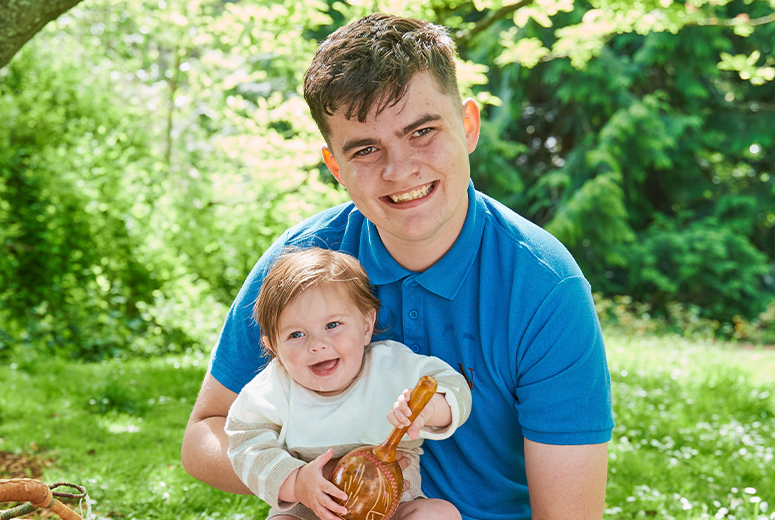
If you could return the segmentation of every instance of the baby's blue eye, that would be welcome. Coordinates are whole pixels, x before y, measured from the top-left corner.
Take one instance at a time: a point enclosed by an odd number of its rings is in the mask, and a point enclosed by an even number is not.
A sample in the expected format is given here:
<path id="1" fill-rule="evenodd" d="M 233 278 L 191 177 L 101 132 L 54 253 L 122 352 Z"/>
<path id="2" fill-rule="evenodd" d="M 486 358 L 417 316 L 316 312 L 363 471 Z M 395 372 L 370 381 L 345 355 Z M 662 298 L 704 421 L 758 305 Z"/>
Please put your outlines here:
<path id="1" fill-rule="evenodd" d="M 327 324 L 326 328 L 328 329 L 332 329 L 336 327 L 341 323 L 339 322 L 331 322 Z"/>
<path id="2" fill-rule="evenodd" d="M 300 338 L 303 337 L 304 334 L 302 332 L 296 331 L 297 332 L 292 332 L 289 336 L 289 338 L 294 339 Z"/>

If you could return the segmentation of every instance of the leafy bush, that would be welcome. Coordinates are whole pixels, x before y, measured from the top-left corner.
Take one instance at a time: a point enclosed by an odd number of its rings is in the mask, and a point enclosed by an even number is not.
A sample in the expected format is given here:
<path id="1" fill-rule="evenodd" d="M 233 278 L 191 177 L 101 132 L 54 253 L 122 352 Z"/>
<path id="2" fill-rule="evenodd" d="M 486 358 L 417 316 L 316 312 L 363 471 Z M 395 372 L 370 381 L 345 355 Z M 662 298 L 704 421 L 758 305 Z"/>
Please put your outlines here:
<path id="1" fill-rule="evenodd" d="M 0 248 L 0 297 L 0 357 L 57 353 L 89 360 L 210 349 L 231 301 L 258 257 L 281 232 L 307 216 L 345 200 L 345 191 L 321 180 L 318 135 L 290 78 L 299 78 L 297 57 L 279 42 L 284 58 L 243 59 L 255 47 L 247 40 L 227 42 L 241 24 L 251 24 L 252 30 L 283 32 L 283 38 L 306 27 L 299 19 L 315 13 L 293 8 L 285 25 L 236 6 L 211 28 L 212 12 L 205 4 L 180 3 L 170 10 L 163 4 L 138 0 L 106 13 L 103 5 L 80 6 L 45 29 L 3 70 L 0 95 Z M 243 91 L 236 86 L 247 77 L 269 75 L 265 89 Z M 315 42 L 297 37 L 298 52 L 313 52 Z M 192 30 L 211 27 L 201 39 L 189 39 Z M 244 53 L 235 65 L 235 48 Z"/>
<path id="2" fill-rule="evenodd" d="M 718 65 L 718 55 L 731 52 L 745 57 L 761 46 L 771 50 L 773 27 L 748 38 L 720 28 L 687 27 L 678 33 L 623 34 L 611 38 L 583 68 L 563 60 L 543 60 L 517 69 L 512 62 L 523 55 L 514 51 L 528 41 L 549 46 L 553 38 L 583 18 L 585 6 L 576 2 L 572 13 L 553 16 L 551 29 L 530 23 L 503 33 L 497 44 L 493 35 L 482 35 L 467 52 L 479 58 L 496 56 L 488 74 L 488 88 L 505 103 L 484 109 L 484 119 L 498 130 L 486 133 L 485 154 L 516 150 L 511 144 L 527 144 L 514 159 L 512 153 L 501 153 L 497 161 L 472 154 L 474 178 L 478 188 L 495 193 L 521 214 L 552 232 L 570 249 L 595 289 L 610 297 L 623 294 L 653 305 L 652 314 L 668 315 L 671 301 L 696 309 L 701 317 L 732 325 L 734 316 L 755 320 L 775 293 L 775 177 L 771 174 L 775 165 L 775 127 L 765 98 L 770 99 L 773 84 L 754 84 Z M 735 17 L 741 6 L 730 2 L 716 14 Z"/>
<path id="3" fill-rule="evenodd" d="M 596 310 L 604 331 L 627 337 L 647 337 L 672 336 L 713 341 L 732 341 L 746 344 L 761 345 L 775 345 L 775 300 L 756 319 L 748 320 L 738 315 L 729 320 L 721 321 L 704 317 L 701 308 L 695 305 L 673 302 L 666 304 L 666 312 L 656 312 L 654 306 L 650 303 L 634 301 L 631 296 L 616 296 L 610 299 L 598 292 L 593 294 Z"/>
<path id="4" fill-rule="evenodd" d="M 53 346 L 90 358 L 113 354 L 146 328 L 138 320 L 137 302 L 148 298 L 157 285 L 147 265 L 138 262 L 136 251 L 141 241 L 130 233 L 131 208 L 137 193 L 129 164 L 137 165 L 148 159 L 141 122 L 130 112 L 114 104 L 103 77 L 83 78 L 79 67 L 32 47 L 26 49 L 7 69 L 0 92 L 0 178 L 4 198 L 0 211 L 4 256 L 0 269 L 3 290 L 0 302 L 5 314 L 0 350 L 11 344 Z"/>
<path id="5" fill-rule="evenodd" d="M 736 315 L 755 317 L 772 301 L 772 286 L 765 283 L 766 276 L 770 274 L 767 257 L 753 246 L 744 232 L 716 215 L 704 219 L 685 222 L 679 219 L 658 218 L 636 242 L 617 249 L 628 267 L 615 270 L 611 286 L 628 289 L 642 301 L 651 302 L 658 311 L 666 312 L 669 302 L 684 302 L 699 307 L 701 316 L 722 321 Z"/>
<path id="6" fill-rule="evenodd" d="M 227 308 L 256 259 L 283 230 L 309 215 L 346 199 L 346 192 L 334 186 L 320 162 L 320 140 L 300 94 L 303 73 L 319 40 L 334 28 L 369 11 L 368 5 L 297 0 L 243 3 L 211 1 L 96 0 L 82 3 L 46 27 L 0 74 L 0 358 L 23 348 L 93 358 L 209 349 Z M 741 21 L 739 2 L 705 6 L 720 20 L 740 22 L 735 28 L 687 26 L 678 32 L 627 27 L 602 33 L 580 26 L 590 6 L 580 2 L 546 14 L 530 5 L 515 12 L 467 2 L 405 5 L 407 14 L 430 18 L 450 28 L 459 45 L 461 87 L 483 103 L 482 139 L 470 165 L 475 185 L 555 234 L 572 252 L 595 289 L 612 298 L 623 293 L 649 305 L 650 321 L 637 318 L 632 324 L 648 330 L 657 322 L 683 331 L 743 338 L 764 337 L 770 318 L 758 318 L 775 291 L 775 175 L 775 131 L 771 120 L 769 66 L 750 62 L 771 50 L 774 23 L 753 29 Z M 766 16 L 766 2 L 746 6 L 751 17 Z M 596 57 L 581 67 L 583 54 Z"/>

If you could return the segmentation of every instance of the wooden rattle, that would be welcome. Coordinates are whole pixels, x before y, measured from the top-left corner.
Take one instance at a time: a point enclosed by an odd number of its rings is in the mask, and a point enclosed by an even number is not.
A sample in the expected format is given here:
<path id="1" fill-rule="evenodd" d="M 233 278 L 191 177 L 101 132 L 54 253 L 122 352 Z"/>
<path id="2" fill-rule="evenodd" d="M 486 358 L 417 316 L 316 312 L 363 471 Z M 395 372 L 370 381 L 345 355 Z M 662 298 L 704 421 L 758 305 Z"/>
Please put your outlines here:
<path id="1" fill-rule="evenodd" d="M 395 456 L 396 450 L 408 427 L 394 429 L 388 438 L 379 446 L 367 446 L 356 449 L 343 456 L 334 469 L 329 480 L 349 496 L 346 502 L 333 498 L 348 509 L 348 514 L 339 517 L 345 520 L 389 520 L 400 503 L 403 492 L 403 475 Z M 436 392 L 437 382 L 430 376 L 423 376 L 414 389 L 408 404 L 411 410 L 410 423 L 415 420 Z"/>

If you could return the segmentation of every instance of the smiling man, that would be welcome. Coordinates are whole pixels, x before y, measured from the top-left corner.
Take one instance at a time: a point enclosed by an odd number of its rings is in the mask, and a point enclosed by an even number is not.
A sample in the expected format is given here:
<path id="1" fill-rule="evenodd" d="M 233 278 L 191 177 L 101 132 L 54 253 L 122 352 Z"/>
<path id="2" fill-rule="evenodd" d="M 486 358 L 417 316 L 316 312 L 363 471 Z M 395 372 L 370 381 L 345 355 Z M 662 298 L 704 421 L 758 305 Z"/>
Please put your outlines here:
<path id="1" fill-rule="evenodd" d="M 469 98 L 462 106 L 439 92 L 436 80 L 429 71 L 420 71 L 413 76 L 403 97 L 376 117 L 372 113 L 362 122 L 350 119 L 338 112 L 328 118 L 328 144 L 323 149 L 324 161 L 338 181 L 345 187 L 358 210 L 377 227 L 381 241 L 394 259 L 410 271 L 424 271 L 441 258 L 457 239 L 466 217 L 468 208 L 467 191 L 470 177 L 468 154 L 475 150 L 479 133 L 479 112 L 475 102 Z"/>
<path id="2" fill-rule="evenodd" d="M 374 14 L 343 27 L 322 42 L 305 78 L 305 98 L 325 141 L 322 158 L 353 201 L 326 211 L 285 232 L 256 264 L 230 310 L 186 431 L 181 455 L 186 469 L 195 477 L 225 491 L 247 493 L 226 457 L 225 417 L 238 392 L 267 362 L 261 357 L 260 332 L 250 317 L 250 308 L 273 261 L 285 247 L 319 246 L 346 251 L 361 260 L 382 303 L 376 339 L 393 339 L 409 345 L 415 352 L 437 356 L 461 371 L 472 389 L 473 405 L 469 420 L 451 439 L 427 444 L 422 460 L 423 490 L 428 497 L 444 498 L 455 504 L 465 519 L 597 519 L 603 516 L 608 444 L 613 426 L 609 377 L 602 336 L 587 281 L 566 249 L 552 236 L 474 188 L 470 178 L 469 155 L 476 149 L 480 126 L 480 112 L 473 99 L 461 100 L 455 77 L 455 46 L 443 28 L 426 22 Z"/>

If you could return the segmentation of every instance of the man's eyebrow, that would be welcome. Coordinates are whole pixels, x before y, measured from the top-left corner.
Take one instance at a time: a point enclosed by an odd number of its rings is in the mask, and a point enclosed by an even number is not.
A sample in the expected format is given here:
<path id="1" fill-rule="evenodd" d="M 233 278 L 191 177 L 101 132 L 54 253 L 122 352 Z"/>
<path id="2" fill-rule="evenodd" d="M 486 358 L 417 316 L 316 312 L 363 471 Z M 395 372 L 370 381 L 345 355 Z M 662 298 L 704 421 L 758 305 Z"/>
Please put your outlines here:
<path id="1" fill-rule="evenodd" d="M 397 132 L 396 134 L 398 137 L 402 137 L 413 132 L 418 128 L 430 122 L 438 121 L 442 119 L 442 115 L 430 113 L 422 116 L 412 123 L 404 127 L 401 132 Z"/>
<path id="2" fill-rule="evenodd" d="M 342 154 L 345 154 L 352 149 L 364 146 L 368 146 L 377 144 L 380 142 L 376 139 L 368 138 L 361 139 L 351 140 L 344 143 L 342 149 Z"/>
<path id="3" fill-rule="evenodd" d="M 420 127 L 430 122 L 442 120 L 442 115 L 430 113 L 428 114 L 424 114 L 415 121 L 406 126 L 401 130 L 395 133 L 398 137 L 402 137 L 413 132 Z M 346 154 L 351 150 L 355 148 L 376 145 L 380 143 L 379 139 L 369 138 L 365 138 L 346 141 L 342 147 L 342 154 Z"/>

